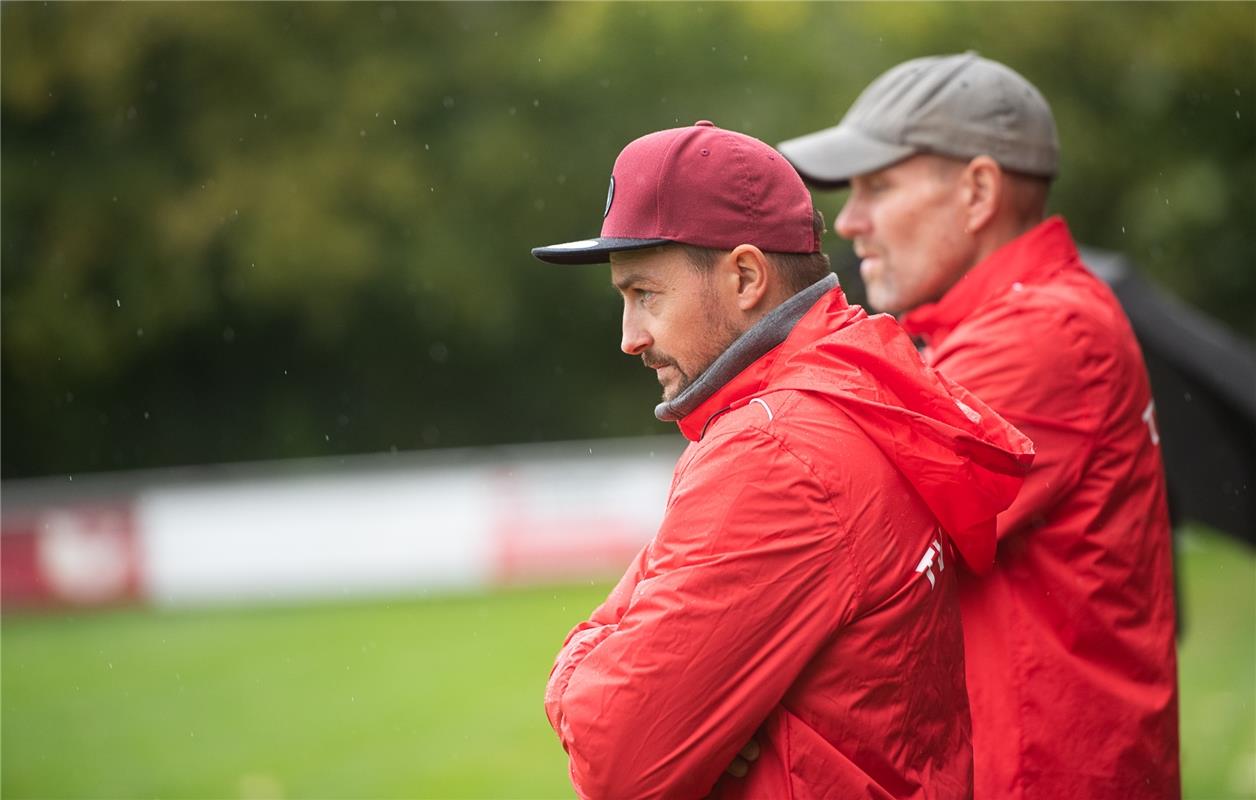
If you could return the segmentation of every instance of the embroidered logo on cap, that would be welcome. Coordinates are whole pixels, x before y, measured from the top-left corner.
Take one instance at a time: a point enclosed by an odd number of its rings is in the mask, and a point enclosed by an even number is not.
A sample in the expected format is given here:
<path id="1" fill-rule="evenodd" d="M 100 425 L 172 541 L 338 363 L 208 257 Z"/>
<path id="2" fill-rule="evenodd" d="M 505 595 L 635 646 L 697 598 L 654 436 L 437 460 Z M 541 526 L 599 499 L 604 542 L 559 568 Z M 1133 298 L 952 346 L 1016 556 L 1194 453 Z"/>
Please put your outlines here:
<path id="1" fill-rule="evenodd" d="M 613 174 L 610 179 L 606 200 L 604 212 L 604 219 L 608 216 L 610 211 L 614 195 L 615 185 L 615 180 Z"/>

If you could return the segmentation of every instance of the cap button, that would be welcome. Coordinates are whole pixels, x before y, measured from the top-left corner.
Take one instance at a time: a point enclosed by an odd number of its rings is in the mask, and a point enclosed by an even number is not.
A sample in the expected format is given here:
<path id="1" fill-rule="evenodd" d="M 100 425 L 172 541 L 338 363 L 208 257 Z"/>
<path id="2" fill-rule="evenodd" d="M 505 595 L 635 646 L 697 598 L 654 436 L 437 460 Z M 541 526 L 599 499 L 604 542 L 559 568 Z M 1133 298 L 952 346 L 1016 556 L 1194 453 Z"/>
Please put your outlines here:
<path id="1" fill-rule="evenodd" d="M 695 121 L 694 126 L 711 127 L 715 127 L 714 123 L 708 120 L 700 120 L 696 122 Z"/>

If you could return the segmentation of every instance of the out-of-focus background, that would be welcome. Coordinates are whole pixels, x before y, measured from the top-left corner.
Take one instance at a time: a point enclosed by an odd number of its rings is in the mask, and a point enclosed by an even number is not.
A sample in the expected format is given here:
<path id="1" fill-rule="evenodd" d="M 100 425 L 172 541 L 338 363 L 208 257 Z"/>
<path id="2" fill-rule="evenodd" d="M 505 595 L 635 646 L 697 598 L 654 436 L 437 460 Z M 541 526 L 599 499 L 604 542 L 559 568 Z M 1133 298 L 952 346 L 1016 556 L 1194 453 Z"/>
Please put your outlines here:
<path id="1" fill-rule="evenodd" d="M 865 84 L 899 60 L 972 48 L 1021 70 L 1053 103 L 1064 153 L 1052 204 L 1085 244 L 1118 253 L 1155 295 L 1210 322 L 1187 330 L 1244 348 L 1256 333 L 1256 4 L 498 4 L 6 4 L 0 5 L 0 459 L 3 479 L 2 794 L 7 797 L 569 797 L 564 757 L 545 721 L 540 702 L 550 660 L 569 627 L 588 613 L 660 518 L 671 465 L 683 442 L 650 414 L 659 389 L 638 363 L 617 353 L 619 304 L 603 270 L 541 266 L 527 248 L 597 232 L 612 159 L 636 135 L 705 118 L 773 142 L 835 123 Z M 1179 538 L 1183 773 L 1187 798 L 1256 797 L 1256 531 L 1212 522 L 1183 517 Z M 826 244 L 849 295 L 863 296 L 849 247 L 833 237 Z M 843 195 L 821 194 L 817 202 L 832 221 Z M 1225 496 L 1251 505 L 1251 487 L 1225 485 Z M 1189 387 L 1173 397 L 1201 407 Z"/>

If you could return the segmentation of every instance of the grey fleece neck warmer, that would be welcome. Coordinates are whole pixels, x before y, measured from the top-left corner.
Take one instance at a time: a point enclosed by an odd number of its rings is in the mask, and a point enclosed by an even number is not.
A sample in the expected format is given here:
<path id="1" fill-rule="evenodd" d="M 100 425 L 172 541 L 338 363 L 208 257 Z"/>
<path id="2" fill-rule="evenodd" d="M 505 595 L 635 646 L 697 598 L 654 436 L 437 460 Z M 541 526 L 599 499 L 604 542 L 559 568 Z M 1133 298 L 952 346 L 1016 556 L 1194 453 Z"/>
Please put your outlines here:
<path id="1" fill-rule="evenodd" d="M 820 297 L 838 284 L 837 275 L 830 274 L 791 297 L 766 315 L 738 338 L 687 387 L 671 400 L 657 404 L 655 414 L 660 421 L 678 421 L 693 411 L 730 380 L 759 358 L 785 340 L 796 324 Z"/>

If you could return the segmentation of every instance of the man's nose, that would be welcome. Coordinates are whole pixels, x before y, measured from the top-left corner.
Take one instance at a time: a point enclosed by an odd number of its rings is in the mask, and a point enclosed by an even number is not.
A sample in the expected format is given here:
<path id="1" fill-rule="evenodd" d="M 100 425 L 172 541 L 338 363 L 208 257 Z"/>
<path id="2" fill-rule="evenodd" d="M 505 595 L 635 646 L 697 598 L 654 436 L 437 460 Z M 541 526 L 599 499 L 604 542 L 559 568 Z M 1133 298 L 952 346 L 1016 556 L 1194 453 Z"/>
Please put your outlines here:
<path id="1" fill-rule="evenodd" d="M 632 314 L 626 310 L 623 317 L 622 327 L 621 350 L 626 354 L 635 356 L 639 355 L 651 345 L 652 341 L 648 333 L 643 326 L 639 325 Z"/>
<path id="2" fill-rule="evenodd" d="M 843 239 L 852 240 L 857 236 L 867 232 L 867 217 L 860 205 L 851 197 L 845 202 L 834 223 L 835 230 Z"/>

